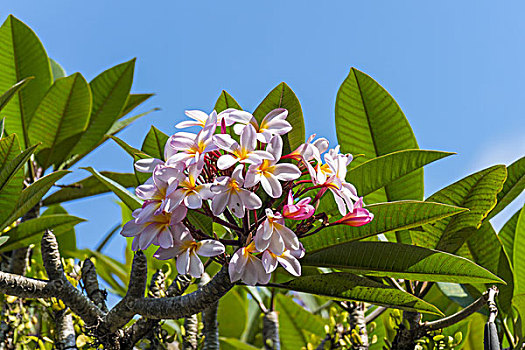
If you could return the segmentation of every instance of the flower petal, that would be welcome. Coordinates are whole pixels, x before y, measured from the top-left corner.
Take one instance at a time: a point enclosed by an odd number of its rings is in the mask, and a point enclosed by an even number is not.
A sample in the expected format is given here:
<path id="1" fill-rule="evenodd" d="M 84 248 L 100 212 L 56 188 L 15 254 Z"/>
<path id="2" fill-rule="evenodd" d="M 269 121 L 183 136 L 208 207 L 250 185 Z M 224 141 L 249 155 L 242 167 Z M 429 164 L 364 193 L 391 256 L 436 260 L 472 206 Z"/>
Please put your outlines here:
<path id="1" fill-rule="evenodd" d="M 177 263 L 176 261 L 177 270 L 179 274 L 188 274 L 190 262 L 190 255 L 189 250 L 185 250 L 184 252 L 177 257 Z"/>
<path id="2" fill-rule="evenodd" d="M 213 257 L 224 253 L 225 252 L 225 248 L 223 244 L 218 241 L 210 239 L 206 240 L 203 240 L 199 242 L 200 244 L 199 248 L 196 250 L 197 254 L 198 254 L 205 257 Z"/>
<path id="3" fill-rule="evenodd" d="M 238 158 L 237 158 L 230 154 L 225 154 L 220 157 L 217 162 L 217 166 L 220 170 L 224 170 L 229 168 L 238 162 Z"/>
<path id="4" fill-rule="evenodd" d="M 229 201 L 230 197 L 230 192 L 224 192 L 222 193 L 216 194 L 212 201 L 212 203 L 211 208 L 214 215 L 219 215 L 223 213 Z"/>
<path id="5" fill-rule="evenodd" d="M 202 275 L 204 271 L 204 267 L 202 262 L 198 256 L 194 253 L 189 254 L 190 258 L 189 267 L 188 271 L 191 276 L 195 278 L 200 278 Z"/>
<path id="6" fill-rule="evenodd" d="M 267 273 L 271 273 L 272 272 L 277 268 L 278 262 L 277 257 L 271 253 L 267 250 L 263 253 L 262 258 L 262 263 L 264 268 Z"/>

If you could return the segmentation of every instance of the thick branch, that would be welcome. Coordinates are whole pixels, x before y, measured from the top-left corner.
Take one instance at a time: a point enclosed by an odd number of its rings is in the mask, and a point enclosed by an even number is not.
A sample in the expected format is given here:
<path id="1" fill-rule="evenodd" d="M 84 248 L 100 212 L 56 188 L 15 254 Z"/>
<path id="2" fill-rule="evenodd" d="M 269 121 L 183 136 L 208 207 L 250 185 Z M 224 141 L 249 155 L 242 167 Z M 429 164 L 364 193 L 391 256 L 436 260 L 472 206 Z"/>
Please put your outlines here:
<path id="1" fill-rule="evenodd" d="M 72 315 L 68 312 L 67 308 L 59 311 L 55 313 L 56 333 L 57 338 L 55 344 L 57 350 L 62 350 L 71 349 L 69 350 L 77 349 L 76 344 L 76 337 L 74 328 Z"/>
<path id="2" fill-rule="evenodd" d="M 46 281 L 35 279 L 0 271 L 0 293 L 15 296 L 22 298 L 48 298 L 53 296 L 54 291 L 50 283 Z"/>
<path id="3" fill-rule="evenodd" d="M 41 246 L 43 262 L 46 271 L 50 280 L 65 280 L 64 270 L 61 261 L 61 257 L 58 248 L 58 244 L 55 235 L 48 230 L 44 234 L 41 242 Z"/>
<path id="4" fill-rule="evenodd" d="M 349 316 L 351 328 L 356 330 L 358 333 L 360 341 L 359 344 L 355 344 L 354 347 L 355 349 L 364 350 L 368 349 L 369 345 L 368 339 L 368 335 L 366 327 L 365 314 L 365 310 L 364 303 L 360 302 L 349 302 L 348 304 L 351 311 Z"/>
<path id="5" fill-rule="evenodd" d="M 204 341 L 203 350 L 214 350 L 219 349 L 219 334 L 217 317 L 218 307 L 218 302 L 209 305 L 209 307 L 202 311 L 203 333 L 204 337 Z M 205 285 L 210 282 L 210 276 L 206 273 L 204 273 L 201 278 L 199 285 L 201 288 Z"/>
<path id="6" fill-rule="evenodd" d="M 265 350 L 280 350 L 279 325 L 278 319 L 278 315 L 276 311 L 269 311 L 264 314 L 263 319 L 263 338 L 264 346 Z"/>
<path id="7" fill-rule="evenodd" d="M 90 258 L 86 258 L 83 263 L 81 271 L 82 273 L 82 280 L 84 284 L 84 287 L 89 298 L 104 312 L 108 312 L 108 310 L 105 302 L 106 298 L 106 294 L 105 291 L 100 289 L 97 277 L 96 268 Z"/>
<path id="8" fill-rule="evenodd" d="M 133 307 L 135 300 L 139 300 L 144 297 L 147 279 L 147 261 L 146 257 L 142 251 L 138 251 L 135 255 L 133 261 L 127 293 L 121 301 L 106 315 L 105 320 L 109 332 L 113 333 L 120 329 L 128 322 L 132 319 L 136 312 Z"/>
<path id="9" fill-rule="evenodd" d="M 193 293 L 177 297 L 169 297 L 156 299 L 144 298 L 136 300 L 133 306 L 133 310 L 137 313 L 148 318 L 163 319 L 176 319 L 193 315 L 200 312 L 205 309 L 211 304 L 216 302 L 234 286 L 229 279 L 227 268 L 223 267 L 213 278 L 210 282 Z"/>

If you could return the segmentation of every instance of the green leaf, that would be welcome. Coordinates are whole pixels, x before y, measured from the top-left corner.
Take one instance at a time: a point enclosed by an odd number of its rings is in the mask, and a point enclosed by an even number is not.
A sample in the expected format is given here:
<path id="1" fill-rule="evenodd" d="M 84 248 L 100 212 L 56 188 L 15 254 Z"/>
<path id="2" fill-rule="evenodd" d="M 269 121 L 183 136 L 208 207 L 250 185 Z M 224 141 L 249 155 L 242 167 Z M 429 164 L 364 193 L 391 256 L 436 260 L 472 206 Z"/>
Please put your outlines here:
<path id="1" fill-rule="evenodd" d="M 506 168 L 502 165 L 497 165 L 468 176 L 445 188 L 437 192 L 428 198 L 427 201 L 443 203 L 468 208 L 470 211 L 463 212 L 452 218 L 448 218 L 437 222 L 431 225 L 424 225 L 424 233 L 418 236 L 419 241 L 414 241 L 417 245 L 448 252 L 454 253 L 469 237 L 472 232 L 471 228 L 476 228 L 480 227 L 482 221 L 488 213 L 496 204 L 496 195 L 501 189 L 506 177 Z"/>
<path id="2" fill-rule="evenodd" d="M 151 158 L 153 157 L 149 155 L 140 150 L 137 149 L 131 146 L 121 139 L 115 136 L 110 136 L 110 138 L 116 142 L 122 149 L 132 157 L 138 156 L 138 158 L 143 159 L 147 158 Z"/>
<path id="3" fill-rule="evenodd" d="M 378 305 L 410 311 L 414 311 L 442 315 L 439 309 L 432 305 L 410 294 L 393 287 L 375 282 L 367 278 L 348 273 L 327 273 L 329 274 L 313 275 L 300 277 L 276 286 L 280 288 L 325 296 L 340 300 L 350 300 L 367 302 Z"/>
<path id="4" fill-rule="evenodd" d="M 305 142 L 305 129 L 303 115 L 300 103 L 295 94 L 287 84 L 283 82 L 271 91 L 259 105 L 256 109 L 253 114 L 259 124 L 269 112 L 277 108 L 284 108 L 288 110 L 288 116 L 286 120 L 292 125 L 293 129 L 287 134 L 283 136 L 283 154 L 287 154 L 294 150 L 303 143 Z"/>
<path id="5" fill-rule="evenodd" d="M 3 114 L 6 118 L 6 131 L 10 134 L 15 133 L 19 135 L 22 148 L 27 148 L 29 144 L 27 130 L 37 106 L 45 94 L 52 82 L 52 76 L 50 64 L 44 48 L 35 33 L 26 25 L 11 14 L 0 28 L 0 46 L 2 54 L 0 58 L 0 91 L 6 91 L 17 83 L 28 77 L 34 77 L 34 80 L 23 89 L 17 92 L 12 101 L 3 110 Z"/>
<path id="6" fill-rule="evenodd" d="M 214 110 L 218 113 L 219 113 L 227 109 L 231 108 L 239 110 L 243 110 L 242 109 L 238 103 L 236 102 L 234 98 L 225 91 L 223 90 L 216 103 L 214 107 Z"/>
<path id="7" fill-rule="evenodd" d="M 0 252 L 8 251 L 19 248 L 38 243 L 41 239 L 42 234 L 48 229 L 52 230 L 57 235 L 65 233 L 75 225 L 86 220 L 77 217 L 65 214 L 51 214 L 22 222 L 17 226 L 11 229 L 6 233 L 10 238 L 7 244 L 0 247 Z"/>
<path id="8" fill-rule="evenodd" d="M 485 269 L 464 258 L 450 254 L 420 247 L 397 243 L 383 242 L 356 241 L 337 245 L 305 256 L 301 261 L 302 265 L 340 268 L 355 273 L 374 276 L 382 276 L 421 281 L 471 283 L 488 283 L 493 282 L 502 283 L 501 279 Z"/>
<path id="9" fill-rule="evenodd" d="M 354 185 L 358 190 L 360 196 L 365 196 L 381 188 L 426 165 L 435 161 L 456 153 L 427 150 L 403 150 L 394 152 L 368 160 L 349 170 L 345 179 Z"/>
<path id="10" fill-rule="evenodd" d="M 13 209 L 13 205 L 18 199 L 23 188 L 23 171 L 19 169 L 24 165 L 34 148 L 24 151 L 24 153 L 20 153 L 17 134 L 12 134 L 7 137 L 0 139 L 0 215 L 9 213 Z"/>
<path id="11" fill-rule="evenodd" d="M 51 67 L 53 79 L 53 81 L 55 81 L 66 76 L 66 73 L 63 67 L 53 59 L 49 58 L 49 60 Z"/>
<path id="12" fill-rule="evenodd" d="M 153 126 L 151 126 L 150 130 L 146 136 L 142 145 L 141 150 L 145 153 L 155 158 L 160 159 L 164 159 L 164 148 L 169 136 L 164 133 Z"/>
<path id="13" fill-rule="evenodd" d="M 516 322 L 516 326 L 521 324 L 521 328 L 516 330 L 516 333 L 523 335 L 525 334 L 525 294 L 519 294 L 514 296 L 512 300 L 512 304 L 516 309 L 518 312 L 520 319 L 521 322 Z"/>
<path id="14" fill-rule="evenodd" d="M 279 333 L 282 350 L 290 349 L 291 350 L 306 347 L 308 343 L 304 333 L 306 331 L 314 334 L 318 336 L 322 336 L 325 334 L 324 327 L 325 323 L 322 318 L 307 311 L 301 306 L 296 303 L 292 298 L 279 293 L 275 296 L 276 310 L 279 315 Z"/>
<path id="15" fill-rule="evenodd" d="M 101 174 L 97 171 L 91 167 L 80 168 L 90 172 L 102 183 L 109 189 L 114 193 L 132 210 L 142 207 L 142 201 L 134 195 L 127 191 L 123 186 L 109 178 Z"/>
<path id="16" fill-rule="evenodd" d="M 502 189 L 497 196 L 497 204 L 492 210 L 487 217 L 487 220 L 495 216 L 501 211 L 524 191 L 525 187 L 525 157 L 522 157 L 507 167 L 507 179 L 506 179 Z"/>
<path id="17" fill-rule="evenodd" d="M 18 92 L 30 81 L 35 78 L 33 77 L 28 77 L 10 87 L 9 89 L 0 96 L 0 111 L 7 105 L 16 94 Z"/>
<path id="18" fill-rule="evenodd" d="M 507 221 L 501 229 L 498 235 L 503 245 L 504 249 L 508 256 L 511 263 L 513 262 L 514 244 L 518 219 L 520 216 L 521 208 Z"/>
<path id="19" fill-rule="evenodd" d="M 201 230 L 206 234 L 212 235 L 213 231 L 213 223 L 212 219 L 208 216 L 204 215 L 200 213 L 195 210 L 188 210 L 187 214 L 187 218 L 189 222 L 197 228 Z"/>
<path id="20" fill-rule="evenodd" d="M 1 230 L 26 213 L 38 203 L 47 192 L 54 184 L 54 183 L 71 171 L 67 171 L 63 170 L 54 172 L 40 179 L 22 191 L 18 200 L 14 206 L 12 206 L 12 211 L 2 212 L 0 214 L 0 230 Z"/>
<path id="21" fill-rule="evenodd" d="M 128 114 L 141 104 L 147 100 L 151 97 L 155 95 L 156 94 L 129 94 L 128 98 L 126 102 L 125 106 L 121 112 L 119 119 L 123 117 Z"/>
<path id="22" fill-rule="evenodd" d="M 525 294 L 525 262 L 523 258 L 525 253 L 525 211 L 522 207 L 516 226 L 515 236 L 513 248 L 513 261 L 515 289 L 515 295 L 520 294 Z"/>
<path id="23" fill-rule="evenodd" d="M 107 132 L 107 133 L 102 141 L 106 141 L 109 137 L 109 135 L 114 135 L 118 133 L 124 129 L 128 126 L 133 122 L 140 118 L 145 116 L 153 112 L 160 111 L 160 108 L 154 108 L 142 113 L 138 114 L 128 118 L 119 120 L 115 122 Z"/>
<path id="24" fill-rule="evenodd" d="M 82 135 L 78 143 L 73 150 L 71 154 L 83 154 L 87 153 L 97 146 L 107 132 L 119 117 L 121 112 L 126 104 L 133 79 L 135 59 L 121 64 L 102 72 L 89 83 L 93 96 L 93 104 L 88 126 L 87 130 Z"/>
<path id="25" fill-rule="evenodd" d="M 4 245 L 9 239 L 11 237 L 7 236 L 0 236 L 0 246 Z"/>
<path id="26" fill-rule="evenodd" d="M 351 68 L 350 73 L 339 89 L 336 100 L 335 117 L 337 137 L 343 153 L 364 154 L 364 156 L 354 159 L 353 164 L 358 165 L 370 159 L 404 149 L 419 149 L 418 144 L 409 123 L 398 104 L 384 88 L 369 76 L 355 68 Z M 384 188 L 386 190 L 367 196 L 366 201 L 371 203 L 378 202 L 408 199 L 422 200 L 424 195 L 423 176 L 423 170 L 419 169 L 399 179 Z"/>
<path id="27" fill-rule="evenodd" d="M 53 232 L 57 238 L 58 246 L 62 257 L 71 258 L 76 258 L 75 253 L 77 249 L 76 240 L 76 234 L 74 226 L 66 225 L 62 227 L 54 227 Z M 68 215 L 68 212 L 61 206 L 57 204 L 52 206 L 48 208 L 42 213 L 41 217 L 58 214 L 61 215 Z"/>
<path id="28" fill-rule="evenodd" d="M 28 130 L 29 138 L 33 144 L 39 142 L 43 145 L 37 155 L 37 159 L 44 169 L 53 164 L 57 167 L 66 157 L 68 153 L 78 140 L 78 136 L 86 129 L 91 109 L 91 93 L 87 82 L 81 74 L 76 73 L 71 76 L 59 79 L 53 84 L 41 101 L 35 112 Z"/>
<path id="29" fill-rule="evenodd" d="M 260 350 L 260 348 L 247 344 L 235 338 L 229 338 L 220 336 L 219 339 L 221 347 L 222 348 L 226 349 L 243 350 Z"/>
<path id="30" fill-rule="evenodd" d="M 245 329 L 248 316 L 248 299 L 240 295 L 239 291 L 236 289 L 229 292 L 223 297 L 221 298 L 219 302 L 217 318 L 219 325 L 219 334 L 225 337 L 240 338 Z"/>
<path id="31" fill-rule="evenodd" d="M 47 206 L 55 204 L 96 195 L 109 192 L 110 190 L 105 184 L 101 182 L 94 176 L 90 176 L 86 178 L 74 183 L 65 186 L 44 199 L 43 205 Z M 103 172 L 105 171 L 99 173 L 125 188 L 138 186 L 139 184 L 134 173 L 127 173 Z"/>
<path id="32" fill-rule="evenodd" d="M 390 231 L 417 227 L 425 223 L 433 222 L 465 211 L 466 209 L 439 203 L 413 201 L 397 201 L 399 202 L 381 203 L 370 205 L 366 207 L 370 212 L 374 214 L 374 219 L 369 224 L 359 227 L 353 227 L 342 225 L 330 226 L 322 230 L 318 233 L 301 239 L 306 251 L 310 253 L 327 247 L 372 236 Z"/>

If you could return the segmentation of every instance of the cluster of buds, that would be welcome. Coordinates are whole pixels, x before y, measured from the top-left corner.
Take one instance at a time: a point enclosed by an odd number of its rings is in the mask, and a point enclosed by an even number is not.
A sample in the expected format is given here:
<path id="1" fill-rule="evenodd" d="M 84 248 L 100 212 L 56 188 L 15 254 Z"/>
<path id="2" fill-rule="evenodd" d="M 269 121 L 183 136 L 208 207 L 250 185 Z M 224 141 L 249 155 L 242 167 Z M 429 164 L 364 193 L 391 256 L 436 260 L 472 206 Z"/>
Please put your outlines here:
<path id="1" fill-rule="evenodd" d="M 124 237 L 133 237 L 132 250 L 145 250 L 151 245 L 159 246 L 154 257 L 164 260 L 175 258 L 178 272 L 200 278 L 205 268 L 199 256 L 212 258 L 229 265 L 229 272 L 232 282 L 240 280 L 249 285 L 266 284 L 279 264 L 291 274 L 297 276 L 301 274 L 300 258 L 306 253 L 294 229 L 300 226 L 307 236 L 320 229 L 315 211 L 323 194 L 328 191 L 332 193 L 342 218 L 332 223 L 325 222 L 323 227 L 339 224 L 361 226 L 371 221 L 373 216 L 364 206 L 354 186 L 344 180 L 352 155 L 339 153 L 339 147 L 328 150 L 328 141 L 322 137 L 314 141 L 315 134 L 290 154 L 283 155 L 283 136 L 293 129 L 287 119 L 288 111 L 284 109 L 271 110 L 260 123 L 248 112 L 229 109 L 218 114 L 214 111 L 210 114 L 194 110 L 185 112 L 192 119 L 178 124 L 176 128 L 201 127 L 199 133 L 178 132 L 171 136 L 165 145 L 164 159 L 142 159 L 135 163 L 136 171 L 153 174 L 146 182 L 136 188 L 136 195 L 144 201 L 143 206 L 133 212 L 133 220 L 125 224 L 121 233 Z M 187 217 L 188 209 L 210 217 L 214 222 L 223 226 L 234 239 L 219 238 L 214 232 L 203 232 L 195 227 Z M 225 245 L 233 246 L 236 250 L 231 257 L 227 257 Z"/>

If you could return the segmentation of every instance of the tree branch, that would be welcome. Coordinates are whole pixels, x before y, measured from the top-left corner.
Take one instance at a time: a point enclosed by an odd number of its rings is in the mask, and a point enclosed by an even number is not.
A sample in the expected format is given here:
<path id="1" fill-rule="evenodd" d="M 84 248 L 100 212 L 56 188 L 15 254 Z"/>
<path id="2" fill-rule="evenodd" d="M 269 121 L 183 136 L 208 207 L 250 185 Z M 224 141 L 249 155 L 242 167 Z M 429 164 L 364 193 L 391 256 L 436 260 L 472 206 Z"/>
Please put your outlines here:
<path id="1" fill-rule="evenodd" d="M 108 309 L 105 302 L 106 298 L 106 294 L 105 291 L 100 289 L 97 277 L 96 268 L 90 258 L 86 258 L 83 264 L 81 269 L 82 275 L 82 280 L 84 284 L 84 287 L 88 296 L 95 304 L 98 307 L 104 312 L 108 313 Z"/>
<path id="2" fill-rule="evenodd" d="M 213 278 L 210 282 L 193 293 L 182 296 L 161 298 L 157 299 L 143 298 L 135 300 L 134 304 L 132 308 L 136 313 L 149 318 L 162 319 L 176 319 L 193 315 L 200 312 L 205 309 L 211 304 L 216 302 L 234 286 L 229 279 L 227 268 L 223 267 Z"/>
<path id="3" fill-rule="evenodd" d="M 52 285 L 50 282 L 31 278 L 0 271 L 0 293 L 15 296 L 22 298 L 48 298 L 53 296 L 54 290 Z"/>
<path id="4" fill-rule="evenodd" d="M 217 317 L 218 307 L 218 301 L 217 301 L 204 310 L 202 312 L 203 331 L 204 339 L 203 350 L 219 350 L 219 334 Z M 205 285 L 210 282 L 210 276 L 206 273 L 204 273 L 201 278 L 199 285 L 201 288 Z"/>
<path id="5" fill-rule="evenodd" d="M 273 311 L 268 311 L 264 313 L 263 320 L 263 341 L 265 350 L 280 350 L 279 325 L 277 312 L 272 310 Z"/>
<path id="6" fill-rule="evenodd" d="M 69 350 L 77 349 L 76 344 L 76 337 L 73 322 L 72 315 L 68 311 L 68 309 L 66 309 L 55 312 L 56 334 L 57 338 L 55 344 L 57 350 L 62 350 L 71 349 Z"/>
<path id="7" fill-rule="evenodd" d="M 137 251 L 134 257 L 127 292 L 123 299 L 106 315 L 104 322 L 107 326 L 109 332 L 113 333 L 120 329 L 128 322 L 132 319 L 136 312 L 133 307 L 135 300 L 143 298 L 145 293 L 147 278 L 147 261 L 146 257 L 142 251 Z"/>

